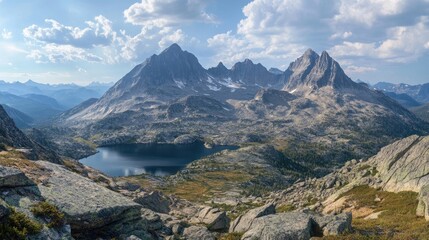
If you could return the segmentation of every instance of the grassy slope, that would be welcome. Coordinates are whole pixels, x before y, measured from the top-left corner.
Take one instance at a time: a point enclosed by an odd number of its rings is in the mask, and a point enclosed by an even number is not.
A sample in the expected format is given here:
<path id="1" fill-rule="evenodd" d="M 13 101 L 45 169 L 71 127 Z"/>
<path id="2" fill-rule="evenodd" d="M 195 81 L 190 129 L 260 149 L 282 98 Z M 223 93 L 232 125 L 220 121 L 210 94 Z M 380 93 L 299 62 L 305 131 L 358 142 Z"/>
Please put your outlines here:
<path id="1" fill-rule="evenodd" d="M 417 193 L 411 192 L 403 192 L 395 193 L 382 191 L 366 186 L 359 186 L 343 194 L 340 198 L 345 196 L 349 199 L 348 202 L 352 202 L 356 209 L 364 207 L 368 207 L 377 212 L 384 211 L 379 215 L 378 219 L 368 220 L 361 218 L 353 218 L 353 227 L 356 231 L 353 233 L 335 237 L 325 237 L 325 239 L 334 239 L 332 240 L 342 239 L 346 240 L 351 239 L 395 239 L 399 240 L 406 239 L 429 239 L 429 223 L 422 217 L 416 216 L 416 210 L 418 202 L 417 197 Z M 375 201 L 377 196 L 382 201 Z"/>

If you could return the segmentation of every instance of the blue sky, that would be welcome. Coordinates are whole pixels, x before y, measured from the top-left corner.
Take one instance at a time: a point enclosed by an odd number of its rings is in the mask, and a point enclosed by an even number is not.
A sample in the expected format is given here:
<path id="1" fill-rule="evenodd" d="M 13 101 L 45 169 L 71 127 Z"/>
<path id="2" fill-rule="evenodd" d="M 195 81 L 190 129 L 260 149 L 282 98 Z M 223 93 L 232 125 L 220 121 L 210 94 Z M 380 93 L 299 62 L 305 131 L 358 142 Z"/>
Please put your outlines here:
<path id="1" fill-rule="evenodd" d="M 283 70 L 309 47 L 318 52 L 326 50 L 341 64 L 348 75 L 355 79 L 359 78 L 372 83 L 380 81 L 403 82 L 412 84 L 429 82 L 429 0 L 214 0 L 116 0 L 64 0 L 60 1 L 44 0 L 0 0 L 0 79 L 8 81 L 24 81 L 28 79 L 48 83 L 73 83 L 84 84 L 94 81 L 105 82 L 117 81 L 135 65 L 154 53 L 158 53 L 174 42 L 196 55 L 204 67 L 214 66 L 221 60 L 228 66 L 248 58 L 261 63 L 268 68 L 277 67 Z"/>

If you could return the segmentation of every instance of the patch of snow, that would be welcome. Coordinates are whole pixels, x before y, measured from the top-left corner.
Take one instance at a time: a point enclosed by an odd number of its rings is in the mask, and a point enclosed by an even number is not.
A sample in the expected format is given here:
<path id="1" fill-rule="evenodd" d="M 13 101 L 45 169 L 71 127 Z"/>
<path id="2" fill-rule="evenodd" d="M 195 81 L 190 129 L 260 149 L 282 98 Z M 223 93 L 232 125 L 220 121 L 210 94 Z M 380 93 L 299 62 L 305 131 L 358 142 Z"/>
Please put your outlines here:
<path id="1" fill-rule="evenodd" d="M 219 83 L 229 88 L 243 88 L 239 85 L 241 84 L 238 84 L 234 82 L 233 82 L 231 78 L 224 78 L 223 81 L 219 81 Z"/>
<path id="2" fill-rule="evenodd" d="M 213 84 L 213 80 L 214 78 L 209 75 L 207 78 L 207 82 L 211 83 L 212 84 Z"/>
<path id="3" fill-rule="evenodd" d="M 290 93 L 294 93 L 297 89 L 295 89 L 290 92 Z"/>
<path id="4" fill-rule="evenodd" d="M 230 109 L 223 107 L 224 110 L 229 111 L 230 111 Z"/>
<path id="5" fill-rule="evenodd" d="M 138 77 L 141 73 L 142 70 L 145 66 L 145 64 L 141 64 L 139 68 L 140 69 L 136 71 L 132 78 Z"/>
<path id="6" fill-rule="evenodd" d="M 233 88 L 234 89 L 229 90 L 232 92 L 230 93 L 233 93 L 237 90 Z"/>
<path id="7" fill-rule="evenodd" d="M 221 87 L 211 86 L 213 85 L 207 85 L 208 88 L 213 91 L 220 91 L 221 89 Z"/>
<path id="8" fill-rule="evenodd" d="M 174 81 L 179 88 L 181 89 L 185 88 L 185 84 L 181 81 L 177 80 L 174 79 Z"/>

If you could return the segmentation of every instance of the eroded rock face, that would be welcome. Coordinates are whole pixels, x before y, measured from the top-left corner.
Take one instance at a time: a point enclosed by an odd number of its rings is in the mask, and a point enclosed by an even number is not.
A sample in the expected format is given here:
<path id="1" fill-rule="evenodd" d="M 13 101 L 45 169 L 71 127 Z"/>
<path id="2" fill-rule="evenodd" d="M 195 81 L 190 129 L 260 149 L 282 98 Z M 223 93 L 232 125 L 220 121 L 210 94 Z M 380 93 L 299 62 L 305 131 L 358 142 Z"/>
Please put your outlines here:
<path id="1" fill-rule="evenodd" d="M 420 137 L 416 135 L 411 136 L 395 142 L 381 149 L 379 153 L 373 157 L 369 159 L 368 164 L 375 166 L 380 175 L 380 179 L 383 181 L 382 186 L 384 190 L 393 192 L 404 191 L 410 191 L 419 192 L 422 186 L 429 184 L 429 137 Z"/>
<path id="2" fill-rule="evenodd" d="M 205 207 L 192 219 L 191 220 L 192 223 L 201 223 L 206 224 L 208 229 L 214 231 L 223 230 L 228 228 L 229 226 L 230 219 L 227 217 L 226 212 L 220 210 L 216 208 L 209 207 Z"/>
<path id="3" fill-rule="evenodd" d="M 123 196 L 99 185 L 94 182 L 75 173 L 68 171 L 61 166 L 47 162 L 37 162 L 43 167 L 51 170 L 51 175 L 43 183 L 38 185 L 41 196 L 58 207 L 65 215 L 66 219 L 71 225 L 73 232 L 81 232 L 83 235 L 88 234 L 95 234 L 92 230 L 96 229 L 105 233 L 126 232 L 131 232 L 135 229 L 142 231 L 146 230 L 146 222 L 142 220 L 140 210 L 142 206 Z"/>
<path id="4" fill-rule="evenodd" d="M 250 228 L 252 224 L 257 218 L 272 214 L 275 214 L 275 206 L 272 204 L 268 204 L 261 207 L 250 210 L 244 214 L 238 217 L 231 224 L 229 230 L 229 232 L 246 232 Z"/>
<path id="5" fill-rule="evenodd" d="M 134 199 L 135 202 L 140 204 L 144 207 L 160 213 L 169 213 L 170 209 L 170 201 L 163 195 L 158 191 L 152 191 L 154 192 L 147 193 L 143 193 L 139 194 L 139 196 Z"/>
<path id="6" fill-rule="evenodd" d="M 0 187 L 13 187 L 32 186 L 36 184 L 32 181 L 26 176 L 25 176 L 23 172 L 15 168 L 0 166 Z"/>

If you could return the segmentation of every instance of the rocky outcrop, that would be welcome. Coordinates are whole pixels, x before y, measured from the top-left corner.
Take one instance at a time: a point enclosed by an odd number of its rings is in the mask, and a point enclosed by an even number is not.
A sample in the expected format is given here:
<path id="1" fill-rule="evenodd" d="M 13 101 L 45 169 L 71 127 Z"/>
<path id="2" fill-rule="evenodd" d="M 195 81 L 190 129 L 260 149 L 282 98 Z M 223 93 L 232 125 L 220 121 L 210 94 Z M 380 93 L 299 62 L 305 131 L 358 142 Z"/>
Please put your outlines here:
<path id="1" fill-rule="evenodd" d="M 140 193 L 137 197 L 133 199 L 135 202 L 140 204 L 144 207 L 160 213 L 169 213 L 170 211 L 170 204 L 171 204 L 168 198 L 160 193 L 159 191 L 155 191 L 147 193 L 145 192 Z"/>
<path id="2" fill-rule="evenodd" d="M 229 230 L 229 232 L 236 232 L 240 233 L 245 232 L 250 229 L 250 228 L 252 224 L 256 219 L 267 215 L 274 214 L 275 214 L 275 206 L 272 204 L 268 204 L 261 207 L 250 210 L 244 214 L 236 218 L 231 224 Z"/>
<path id="3" fill-rule="evenodd" d="M 216 208 L 208 207 L 204 207 L 192 220 L 191 218 L 191 223 L 197 224 L 198 223 L 202 223 L 206 225 L 209 230 L 215 231 L 224 230 L 228 228 L 229 226 L 230 219 L 227 217 L 226 212 L 220 210 Z"/>
<path id="4" fill-rule="evenodd" d="M 263 103 L 267 105 L 271 105 L 275 106 L 280 105 L 287 106 L 289 102 L 297 98 L 297 97 L 293 95 L 286 91 L 277 90 L 273 89 L 262 89 L 256 94 L 255 99 L 256 100 L 262 101 Z"/>
<path id="5" fill-rule="evenodd" d="M 114 234 L 118 232 L 146 231 L 146 222 L 141 217 L 140 210 L 142 206 L 125 197 L 120 194 L 107 189 L 95 183 L 88 179 L 67 170 L 62 166 L 46 162 L 38 162 L 39 165 L 51 171 L 50 176 L 37 186 L 41 196 L 59 208 L 65 215 L 66 219 L 71 225 L 72 229 L 75 233 L 84 235 L 87 234 Z"/>
<path id="6" fill-rule="evenodd" d="M 289 212 L 287 213 L 273 214 L 258 218 L 253 221 L 248 231 L 244 233 L 242 240 L 251 240 L 255 239 L 264 240 L 277 240 L 292 239 L 307 240 L 312 237 L 325 235 L 325 236 L 342 234 L 351 231 L 351 214 L 344 214 L 336 216 L 323 216 L 315 214 L 311 214 L 302 212 Z"/>
<path id="7" fill-rule="evenodd" d="M 189 227 L 184 229 L 183 234 L 184 237 L 188 240 L 214 240 L 216 239 L 214 234 L 207 230 L 207 228 L 202 226 L 191 226 Z"/>
<path id="8" fill-rule="evenodd" d="M 339 235 L 344 233 L 348 233 L 352 231 L 352 214 L 349 212 L 348 212 L 336 215 L 318 216 L 317 215 L 313 217 L 318 225 L 319 229 L 321 229 L 323 233 L 324 236 Z"/>
<path id="9" fill-rule="evenodd" d="M 422 187 L 419 193 L 419 197 L 418 198 L 419 202 L 416 210 L 416 214 L 419 216 L 425 217 L 426 220 L 429 221 L 429 185 L 426 185 Z"/>
<path id="10" fill-rule="evenodd" d="M 143 209 L 145 208 L 141 209 L 142 216 L 146 219 L 147 223 L 147 229 L 150 231 L 156 231 L 161 230 L 164 226 L 163 222 L 158 214 L 148 209 Z"/>
<path id="11" fill-rule="evenodd" d="M 419 192 L 423 186 L 429 184 L 429 137 L 420 137 L 416 135 L 411 136 L 395 142 L 387 146 L 382 148 L 378 154 L 368 160 L 368 164 L 376 167 L 377 171 L 379 172 L 379 176 L 382 181 L 383 190 L 396 192 L 401 191 L 410 191 Z"/>
<path id="12" fill-rule="evenodd" d="M 251 240 L 255 239 L 266 240 L 281 240 L 285 239 L 308 240 L 312 235 L 312 220 L 310 216 L 306 214 L 300 213 L 281 213 L 274 215 L 270 215 L 256 219 L 252 224 L 249 231 L 248 231 L 243 235 L 242 240 Z"/>
<path id="13" fill-rule="evenodd" d="M 33 186 L 36 184 L 28 178 L 23 172 L 15 168 L 0 166 L 0 188 L 6 187 L 18 187 L 29 186 Z"/>

